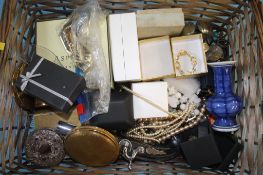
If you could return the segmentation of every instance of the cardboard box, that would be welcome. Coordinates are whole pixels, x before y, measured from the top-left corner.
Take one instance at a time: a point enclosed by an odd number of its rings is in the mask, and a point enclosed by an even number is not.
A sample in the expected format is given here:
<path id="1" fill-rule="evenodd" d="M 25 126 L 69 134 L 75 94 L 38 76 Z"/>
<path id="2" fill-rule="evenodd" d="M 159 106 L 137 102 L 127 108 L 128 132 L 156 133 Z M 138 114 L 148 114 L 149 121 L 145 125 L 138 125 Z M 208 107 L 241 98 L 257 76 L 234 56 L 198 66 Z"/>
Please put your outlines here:
<path id="1" fill-rule="evenodd" d="M 196 34 L 198 35 L 193 35 L 178 37 L 171 38 L 171 41 L 173 56 L 175 67 L 175 69 L 176 77 L 197 75 L 208 72 L 207 66 L 206 55 L 205 56 L 203 41 L 202 34 Z M 179 52 L 182 52 L 180 51 L 185 51 L 190 55 L 186 55 L 177 57 Z M 184 72 L 182 72 L 177 68 L 178 64 L 176 64 L 177 60 L 179 60 L 179 65 L 181 69 Z M 193 61 L 195 60 L 196 62 L 196 66 L 193 66 Z M 191 62 L 191 56 L 196 59 L 193 59 Z M 192 72 L 193 68 L 195 68 L 195 72 Z"/>
<path id="2" fill-rule="evenodd" d="M 167 35 L 179 35 L 182 31 L 185 25 L 184 18 L 184 13 L 183 13 L 181 8 L 171 8 L 167 9 L 154 9 L 137 11 L 137 16 L 136 14 L 137 19 L 138 35 L 140 39 Z"/>
<path id="3" fill-rule="evenodd" d="M 147 39 L 139 41 L 140 55 L 141 66 L 142 80 L 147 80 L 160 79 L 168 76 L 175 75 L 175 73 L 171 49 L 170 40 L 169 36 L 163 36 L 165 37 L 160 37 L 149 39 Z"/>
<path id="4" fill-rule="evenodd" d="M 136 17 L 135 13 L 125 13 L 123 14 L 115 14 L 109 15 L 108 21 L 109 35 L 109 40 L 111 53 L 111 57 L 114 77 L 114 81 L 118 82 L 129 81 L 137 81 L 141 80 L 140 62 L 139 55 L 138 39 L 137 32 L 136 21 Z"/>
<path id="5" fill-rule="evenodd" d="M 132 90 L 147 99 L 153 102 L 167 111 L 168 111 L 168 94 L 167 89 L 168 87 L 167 82 L 146 82 L 142 83 L 133 83 L 132 86 Z M 136 119 L 145 118 L 166 117 L 168 116 L 168 114 L 160 110 L 138 97 L 134 96 L 133 97 L 133 102 L 134 118 Z"/>
<path id="6" fill-rule="evenodd" d="M 67 114 L 65 114 L 61 112 L 56 112 L 44 110 L 45 111 L 37 111 L 35 115 L 34 113 L 34 118 L 35 126 L 37 129 L 46 128 L 54 128 L 54 130 L 57 126 L 59 121 L 63 121 L 71 124 L 77 126 L 81 126 L 81 123 L 80 123 L 76 108 L 73 111 Z"/>

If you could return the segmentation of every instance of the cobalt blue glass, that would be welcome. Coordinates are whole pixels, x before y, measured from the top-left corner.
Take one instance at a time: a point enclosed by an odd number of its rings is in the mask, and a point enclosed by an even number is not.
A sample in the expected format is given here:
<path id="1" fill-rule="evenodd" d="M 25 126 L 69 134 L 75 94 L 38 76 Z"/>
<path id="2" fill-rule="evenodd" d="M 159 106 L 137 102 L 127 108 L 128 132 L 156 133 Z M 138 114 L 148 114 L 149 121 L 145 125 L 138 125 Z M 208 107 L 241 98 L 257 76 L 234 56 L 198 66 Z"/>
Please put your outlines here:
<path id="1" fill-rule="evenodd" d="M 206 107 L 209 112 L 216 117 L 216 120 L 212 127 L 214 130 L 222 132 L 230 132 L 235 131 L 239 129 L 239 126 L 236 121 L 236 116 L 242 109 L 242 103 L 241 99 L 237 96 L 233 94 L 232 87 L 231 72 L 232 68 L 232 64 L 219 64 L 213 63 L 215 64 L 211 65 L 214 75 L 214 95 L 208 99 L 206 103 Z"/>

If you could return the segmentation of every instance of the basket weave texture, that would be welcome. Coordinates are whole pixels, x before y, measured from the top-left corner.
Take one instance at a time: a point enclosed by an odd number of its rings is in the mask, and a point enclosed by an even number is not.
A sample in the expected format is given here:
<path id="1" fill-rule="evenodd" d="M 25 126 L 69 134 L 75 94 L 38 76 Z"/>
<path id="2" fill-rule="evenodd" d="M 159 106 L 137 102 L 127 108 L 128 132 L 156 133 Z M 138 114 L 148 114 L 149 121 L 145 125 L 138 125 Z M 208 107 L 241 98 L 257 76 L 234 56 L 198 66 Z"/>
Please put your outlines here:
<path id="1" fill-rule="evenodd" d="M 244 99 L 244 109 L 238 118 L 241 128 L 237 134 L 240 138 L 240 141 L 245 145 L 238 162 L 235 166 L 234 171 L 239 170 L 241 174 L 247 171 L 251 174 L 261 174 L 263 171 L 263 149 L 262 145 L 263 123 L 262 109 L 263 90 L 262 86 L 263 70 L 262 50 L 263 32 L 262 15 L 263 7 L 258 0 L 150 0 L 99 0 L 102 7 L 109 10 L 113 13 L 117 13 L 133 11 L 140 9 L 163 8 L 182 8 L 185 15 L 186 21 L 192 21 L 201 20 L 208 21 L 216 30 L 224 32 L 225 37 L 229 42 L 229 51 L 230 55 L 229 60 L 236 60 L 235 79 L 235 92 Z M 102 168 L 93 168 L 78 164 L 73 162 L 69 159 L 65 159 L 60 165 L 51 169 L 40 169 L 29 164 L 24 157 L 23 149 L 25 140 L 33 118 L 15 104 L 11 88 L 10 82 L 12 74 L 24 57 L 33 54 L 35 50 L 32 48 L 36 40 L 35 34 L 36 28 L 36 21 L 65 18 L 79 5 L 84 4 L 86 0 L 6 0 L 4 6 L 4 10 L 0 24 L 0 41 L 5 42 L 6 46 L 4 51 L 0 53 L 0 159 L 1 165 L 0 170 L 0 174 L 54 174 L 58 173 L 65 174 L 112 174 L 143 173 L 154 174 L 184 172 L 190 174 L 206 174 L 206 172 L 191 171 L 184 168 L 177 164 L 171 163 L 162 164 L 142 162 L 134 162 L 133 171 L 129 172 L 125 162 L 117 162 L 116 164 Z"/>

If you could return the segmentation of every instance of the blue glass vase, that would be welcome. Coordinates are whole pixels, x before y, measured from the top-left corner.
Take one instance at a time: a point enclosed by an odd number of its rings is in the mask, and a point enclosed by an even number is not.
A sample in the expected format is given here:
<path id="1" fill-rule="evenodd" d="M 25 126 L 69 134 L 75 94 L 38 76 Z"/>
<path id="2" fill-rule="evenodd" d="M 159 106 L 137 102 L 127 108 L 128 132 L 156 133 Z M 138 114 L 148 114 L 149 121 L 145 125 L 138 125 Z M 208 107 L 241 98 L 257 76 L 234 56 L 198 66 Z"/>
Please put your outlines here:
<path id="1" fill-rule="evenodd" d="M 206 103 L 206 107 L 209 112 L 216 117 L 216 120 L 213 125 L 212 128 L 217 131 L 224 132 L 230 132 L 235 131 L 239 129 L 239 126 L 236 121 L 236 116 L 242 109 L 242 102 L 240 98 L 233 93 L 232 88 L 232 84 L 231 75 L 232 67 L 235 62 L 231 61 L 233 62 L 225 62 L 211 63 L 209 64 L 212 68 L 214 75 L 214 95 L 208 99 Z"/>

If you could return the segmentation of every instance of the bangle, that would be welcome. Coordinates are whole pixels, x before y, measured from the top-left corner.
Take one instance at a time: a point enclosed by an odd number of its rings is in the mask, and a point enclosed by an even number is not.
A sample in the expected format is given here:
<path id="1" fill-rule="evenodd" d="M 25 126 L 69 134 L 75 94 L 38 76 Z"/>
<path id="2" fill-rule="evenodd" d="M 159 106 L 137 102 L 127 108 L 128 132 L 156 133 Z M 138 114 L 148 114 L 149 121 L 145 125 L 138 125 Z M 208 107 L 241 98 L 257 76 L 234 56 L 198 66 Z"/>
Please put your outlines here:
<path id="1" fill-rule="evenodd" d="M 192 67 L 191 71 L 186 72 L 189 74 L 191 74 L 195 73 L 196 69 L 197 61 L 196 57 L 195 57 L 186 51 L 184 50 L 180 50 L 177 55 L 175 59 L 175 66 L 176 70 L 178 70 L 182 76 L 183 75 L 187 73 L 182 69 L 180 62 L 180 57 L 185 56 L 186 56 L 190 59 L 192 66 Z"/>

